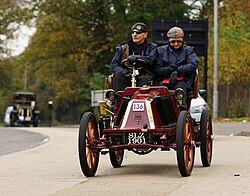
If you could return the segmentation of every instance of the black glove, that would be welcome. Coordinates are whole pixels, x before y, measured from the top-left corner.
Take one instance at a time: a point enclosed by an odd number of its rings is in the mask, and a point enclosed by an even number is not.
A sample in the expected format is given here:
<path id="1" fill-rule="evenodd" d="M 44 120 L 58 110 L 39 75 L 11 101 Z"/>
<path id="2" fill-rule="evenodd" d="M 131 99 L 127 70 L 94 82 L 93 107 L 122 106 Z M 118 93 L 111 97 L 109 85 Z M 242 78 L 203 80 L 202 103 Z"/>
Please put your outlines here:
<path id="1" fill-rule="evenodd" d="M 173 71 L 170 76 L 170 83 L 174 85 L 178 83 L 177 74 L 178 74 L 177 71 Z"/>
<path id="2" fill-rule="evenodd" d="M 123 75 L 127 76 L 131 76 L 132 74 L 132 70 L 128 69 L 123 71 Z"/>
<path id="3" fill-rule="evenodd" d="M 170 75 L 172 75 L 170 74 L 174 71 L 177 71 L 178 67 L 179 66 L 175 64 L 171 64 L 167 67 L 166 68 L 167 74 Z"/>
<path id="4" fill-rule="evenodd" d="M 174 64 L 170 64 L 169 66 L 172 71 L 177 71 L 178 67 L 178 65 Z"/>
<path id="5" fill-rule="evenodd" d="M 141 58 L 141 56 L 139 55 L 131 55 L 129 56 L 128 56 L 127 60 L 130 65 L 134 63 L 134 61 L 135 63 L 137 59 Z"/>

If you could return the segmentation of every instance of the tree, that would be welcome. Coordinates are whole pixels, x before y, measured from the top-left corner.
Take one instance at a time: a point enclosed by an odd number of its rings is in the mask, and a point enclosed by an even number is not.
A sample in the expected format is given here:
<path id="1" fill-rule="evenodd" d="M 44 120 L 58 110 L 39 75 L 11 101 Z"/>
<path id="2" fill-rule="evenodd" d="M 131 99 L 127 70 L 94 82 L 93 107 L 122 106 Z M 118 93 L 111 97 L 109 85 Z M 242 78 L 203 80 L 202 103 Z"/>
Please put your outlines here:
<path id="1" fill-rule="evenodd" d="M 249 6 L 246 0 L 234 1 L 224 0 L 220 5 L 219 10 L 219 14 L 218 51 L 218 63 L 219 67 L 218 76 L 220 84 L 229 84 L 237 82 L 248 82 L 249 78 L 250 68 L 250 60 L 248 56 L 250 49 L 250 25 L 248 8 Z M 213 39 L 210 39 L 209 46 L 209 65 L 213 65 L 212 61 L 213 59 Z M 210 37 L 214 36 L 213 35 L 213 19 L 211 14 L 210 17 Z M 210 82 L 209 80 L 210 85 L 212 82 L 212 66 L 209 73 Z M 241 6 L 244 4 L 245 6 Z"/>
<path id="2" fill-rule="evenodd" d="M 28 24 L 31 18 L 30 17 L 30 11 L 27 7 L 22 7 L 23 5 L 20 1 L 10 0 L 5 0 L 0 2 L 0 57 L 1 59 L 9 57 L 11 53 L 11 49 L 8 45 L 9 41 L 15 38 L 15 34 L 19 29 L 21 25 Z"/>
<path id="3" fill-rule="evenodd" d="M 53 105 L 58 121 L 63 120 L 62 116 L 71 116 L 71 120 L 74 119 L 78 120 L 79 113 L 89 109 L 91 100 L 90 91 L 96 89 L 103 89 L 105 77 L 112 72 L 109 64 L 114 54 L 115 46 L 122 41 L 129 39 L 132 23 L 140 21 L 145 22 L 150 26 L 151 20 L 156 17 L 163 18 L 181 18 L 186 17 L 185 13 L 189 8 L 180 0 L 157 0 L 153 1 L 123 0 L 119 1 L 113 0 L 53 0 L 42 1 L 34 0 L 28 7 L 30 12 L 35 19 L 37 30 L 32 39 L 27 49 L 18 59 L 18 64 L 16 70 L 22 71 L 27 68 L 28 90 L 36 92 L 41 99 L 39 103 L 42 108 L 41 111 L 45 113 L 48 99 L 53 99 L 55 105 Z M 21 81 L 24 77 L 19 77 L 19 89 L 22 89 Z M 26 4 L 29 0 L 23 0 Z"/>

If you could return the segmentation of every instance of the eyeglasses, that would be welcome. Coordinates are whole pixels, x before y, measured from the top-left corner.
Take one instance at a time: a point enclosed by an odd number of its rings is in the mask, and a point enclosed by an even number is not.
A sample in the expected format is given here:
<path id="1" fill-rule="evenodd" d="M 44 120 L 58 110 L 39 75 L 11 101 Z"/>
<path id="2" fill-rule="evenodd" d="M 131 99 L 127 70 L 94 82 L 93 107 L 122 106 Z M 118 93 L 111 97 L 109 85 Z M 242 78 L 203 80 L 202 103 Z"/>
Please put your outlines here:
<path id="1" fill-rule="evenodd" d="M 137 34 L 138 35 L 144 33 L 142 32 L 132 31 L 132 34 Z"/>
<path id="2" fill-rule="evenodd" d="M 184 41 L 182 40 L 170 40 L 169 42 L 172 44 L 178 43 L 182 43 Z"/>

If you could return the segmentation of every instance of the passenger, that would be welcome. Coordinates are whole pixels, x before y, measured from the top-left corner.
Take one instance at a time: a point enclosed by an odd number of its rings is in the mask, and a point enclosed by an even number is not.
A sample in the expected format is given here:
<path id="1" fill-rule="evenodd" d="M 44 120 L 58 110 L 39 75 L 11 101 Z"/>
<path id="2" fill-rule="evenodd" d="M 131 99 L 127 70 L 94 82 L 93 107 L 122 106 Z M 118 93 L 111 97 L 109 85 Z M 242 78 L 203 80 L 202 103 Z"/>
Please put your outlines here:
<path id="1" fill-rule="evenodd" d="M 116 48 L 116 53 L 111 61 L 112 71 L 114 73 L 112 86 L 115 91 L 123 91 L 127 87 L 131 87 L 132 83 L 131 81 L 132 77 L 131 70 L 121 64 L 122 60 L 127 59 L 130 61 L 136 60 L 133 58 L 139 58 L 139 54 L 145 60 L 147 60 L 149 54 L 155 49 L 157 45 L 153 43 L 148 42 L 146 38 L 147 38 L 148 34 L 148 28 L 146 24 L 139 22 L 133 25 L 131 29 L 132 33 L 131 39 L 127 41 L 120 43 Z M 153 84 L 154 74 L 153 75 L 154 69 L 153 65 L 147 69 L 137 72 L 136 81 L 136 86 L 151 85 Z M 130 56 L 135 55 L 137 56 Z"/>
<path id="2" fill-rule="evenodd" d="M 178 27 L 173 27 L 168 31 L 167 35 L 169 44 L 167 45 L 161 46 L 157 48 L 153 57 L 150 62 L 156 61 L 155 76 L 156 74 L 156 85 L 162 85 L 163 78 L 169 78 L 169 89 L 174 89 L 181 88 L 185 92 L 185 96 L 182 100 L 186 100 L 186 95 L 189 91 L 193 90 L 192 88 L 196 71 L 198 67 L 198 58 L 195 52 L 193 47 L 184 45 L 184 33 L 182 29 Z M 181 105 L 182 109 L 187 109 L 186 101 L 183 101 L 183 104 Z"/>

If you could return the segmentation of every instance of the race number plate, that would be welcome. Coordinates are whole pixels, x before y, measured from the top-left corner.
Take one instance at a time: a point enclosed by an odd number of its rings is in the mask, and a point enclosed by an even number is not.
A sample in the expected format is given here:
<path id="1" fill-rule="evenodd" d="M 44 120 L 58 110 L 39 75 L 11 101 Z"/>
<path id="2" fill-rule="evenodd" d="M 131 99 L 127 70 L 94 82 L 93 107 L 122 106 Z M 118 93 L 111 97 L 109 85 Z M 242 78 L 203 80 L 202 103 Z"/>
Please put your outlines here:
<path id="1" fill-rule="evenodd" d="M 134 102 L 133 105 L 133 111 L 144 111 L 144 103 L 142 103 Z"/>

